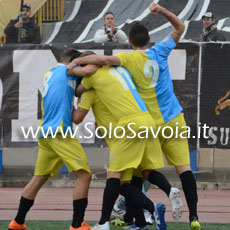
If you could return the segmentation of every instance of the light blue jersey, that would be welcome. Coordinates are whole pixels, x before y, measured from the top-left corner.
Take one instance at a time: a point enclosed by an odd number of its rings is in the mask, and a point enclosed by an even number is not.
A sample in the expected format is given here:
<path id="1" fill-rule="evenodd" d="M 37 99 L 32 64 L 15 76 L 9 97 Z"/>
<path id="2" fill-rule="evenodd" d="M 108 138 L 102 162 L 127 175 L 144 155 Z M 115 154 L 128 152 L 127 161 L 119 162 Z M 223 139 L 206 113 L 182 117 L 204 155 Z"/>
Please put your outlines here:
<path id="1" fill-rule="evenodd" d="M 44 75 L 42 101 L 41 105 L 42 111 L 42 118 L 40 126 L 44 131 L 49 133 L 50 136 L 51 132 L 50 128 L 54 134 L 60 126 L 64 132 L 68 129 L 67 128 L 72 130 L 72 104 L 76 86 L 79 82 L 81 78 L 69 76 L 66 71 L 67 66 L 62 64 L 58 64 L 58 65 L 54 67 L 50 70 Z M 43 137 L 43 132 L 40 132 L 40 137 Z"/>
<path id="2" fill-rule="evenodd" d="M 173 37 L 167 36 L 164 40 L 158 43 L 149 49 L 145 50 L 137 50 L 132 53 L 122 53 L 115 55 L 120 59 L 121 65 L 125 67 L 131 74 L 136 87 L 148 110 L 157 124 L 161 124 L 165 123 L 169 121 L 178 115 L 182 110 L 182 109 L 173 91 L 173 87 L 168 65 L 168 57 L 172 49 L 177 45 L 172 38 Z"/>
<path id="3" fill-rule="evenodd" d="M 171 36 L 167 36 L 163 41 L 158 43 L 146 52 L 147 57 L 151 60 L 155 60 L 158 64 L 159 68 L 159 77 L 156 84 L 155 89 L 156 94 L 159 107 L 163 117 L 164 121 L 167 122 L 169 121 L 178 115 L 182 110 L 182 108 L 179 103 L 174 93 L 173 89 L 173 85 L 169 70 L 168 63 L 168 56 L 169 56 L 172 49 L 176 47 L 176 43 L 175 42 L 172 38 Z"/>

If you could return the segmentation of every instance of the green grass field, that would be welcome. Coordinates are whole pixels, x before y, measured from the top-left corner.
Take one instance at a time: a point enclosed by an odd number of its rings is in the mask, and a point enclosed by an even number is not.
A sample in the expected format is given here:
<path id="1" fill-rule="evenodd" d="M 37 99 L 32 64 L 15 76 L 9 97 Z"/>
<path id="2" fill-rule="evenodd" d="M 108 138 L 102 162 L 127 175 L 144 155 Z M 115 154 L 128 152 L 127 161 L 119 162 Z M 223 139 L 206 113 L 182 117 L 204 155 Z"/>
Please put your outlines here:
<path id="1" fill-rule="evenodd" d="M 69 230 L 69 227 L 71 223 L 70 221 L 27 221 L 27 226 L 28 226 L 30 230 Z M 213 224 L 203 223 L 202 226 L 202 230 L 229 230 L 230 228 L 230 224 Z M 188 230 L 190 229 L 188 223 L 168 223 L 168 230 Z M 7 230 L 8 228 L 9 221 L 0 221 L 0 230 Z M 110 230 L 117 230 L 120 228 L 118 228 L 111 226 Z M 152 230 L 156 230 L 155 226 L 151 226 L 150 229 Z M 88 224 L 93 225 L 96 223 L 94 222 L 87 222 Z"/>

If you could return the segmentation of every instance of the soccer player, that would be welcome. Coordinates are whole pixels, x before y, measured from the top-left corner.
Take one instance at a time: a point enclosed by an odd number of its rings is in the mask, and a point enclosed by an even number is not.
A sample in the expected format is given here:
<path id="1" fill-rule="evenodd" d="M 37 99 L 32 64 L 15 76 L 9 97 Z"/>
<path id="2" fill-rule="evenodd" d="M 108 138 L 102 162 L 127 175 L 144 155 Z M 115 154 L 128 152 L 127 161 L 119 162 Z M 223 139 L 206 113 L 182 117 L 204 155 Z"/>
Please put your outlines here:
<path id="1" fill-rule="evenodd" d="M 109 230 L 109 220 L 113 206 L 120 192 L 120 180 L 124 183 L 121 187 L 121 194 L 125 196 L 129 203 L 133 205 L 133 209 L 139 208 L 145 208 L 154 215 L 158 220 L 157 210 L 155 213 L 153 203 L 140 191 L 134 186 L 128 183 L 132 179 L 133 171 L 138 168 L 142 172 L 149 169 L 163 168 L 164 164 L 158 139 L 148 138 L 139 138 L 138 133 L 143 132 L 144 127 L 155 127 L 153 120 L 149 114 L 145 105 L 137 92 L 132 80 L 131 76 L 127 70 L 121 67 L 116 67 L 103 66 L 97 70 L 95 74 L 83 79 L 77 90 L 79 96 L 87 89 L 95 89 L 87 93 L 89 97 L 93 98 L 89 100 L 99 100 L 100 104 L 95 107 L 99 112 L 94 113 L 98 125 L 100 122 L 111 129 L 111 135 L 112 139 L 109 142 L 110 152 L 109 167 L 107 175 L 107 180 L 103 198 L 102 213 L 99 223 L 92 229 L 103 230 Z M 166 229 L 166 224 L 163 219 L 157 222 L 157 229 Z M 74 115 L 73 120 L 77 123 L 81 119 Z M 81 100 L 85 100 L 86 97 L 84 93 Z M 156 149 L 153 154 L 152 149 Z"/>
<path id="2" fill-rule="evenodd" d="M 73 111 L 73 123 L 77 124 L 81 123 L 91 108 L 93 109 L 94 116 L 98 127 L 104 127 L 100 129 L 100 131 L 102 136 L 105 136 L 105 139 L 108 146 L 112 144 L 114 138 L 109 138 L 106 132 L 109 132 L 109 124 L 115 124 L 117 120 L 113 120 L 114 117 L 112 115 L 106 108 L 95 93 L 93 89 L 88 90 L 82 94 L 77 110 Z M 142 209 L 138 207 L 134 207 L 130 206 L 136 210 L 138 210 L 134 213 L 132 212 L 125 216 L 126 217 L 122 224 L 123 228 L 126 227 L 134 226 L 138 229 L 145 228 L 147 224 L 143 215 Z M 156 203 L 155 208 L 159 214 L 154 213 L 154 218 L 162 220 L 160 222 L 161 226 L 164 222 L 165 206 L 161 203 Z M 142 180 L 140 172 L 136 173 L 137 176 L 132 178 L 131 184 L 135 185 L 137 188 L 140 187 L 140 192 L 142 187 Z M 136 218 L 135 225 L 133 225 L 133 214 Z M 135 204 L 135 200 L 131 202 Z M 161 229 L 158 225 L 157 228 Z M 136 189 L 132 187 L 131 189 Z M 121 223 L 121 221 L 117 224 Z M 118 222 L 118 220 L 115 221 Z"/>
<path id="3" fill-rule="evenodd" d="M 42 118 L 40 126 L 40 133 L 38 139 L 38 155 L 34 175 L 30 182 L 27 184 L 22 193 L 18 211 L 16 216 L 9 225 L 9 230 L 27 230 L 28 228 L 25 224 L 25 216 L 33 205 L 36 196 L 43 184 L 47 181 L 49 177 L 53 177 L 65 163 L 69 172 L 73 172 L 77 179 L 73 194 L 73 218 L 70 230 L 88 230 L 92 228 L 84 222 L 84 215 L 88 200 L 87 201 L 89 185 L 91 180 L 91 175 L 86 155 L 82 147 L 76 138 L 71 138 L 69 133 L 65 139 L 62 135 L 72 129 L 72 103 L 76 85 L 79 83 L 80 79 L 76 77 L 68 76 L 66 70 L 67 66 L 72 58 L 78 57 L 81 53 L 74 49 L 68 49 L 62 54 L 60 63 L 47 72 L 44 76 L 42 102 Z M 79 70 L 79 74 L 87 75 L 91 67 L 87 66 Z M 56 132 L 56 138 L 51 136 Z M 49 137 L 45 137 L 46 133 Z"/>
<path id="4" fill-rule="evenodd" d="M 178 136 L 185 130 L 181 127 L 187 126 L 181 113 L 182 109 L 173 91 L 173 86 L 169 71 L 167 59 L 171 51 L 176 45 L 184 31 L 184 24 L 177 16 L 154 2 L 149 7 L 151 14 L 162 14 L 174 27 L 173 31 L 162 41 L 158 43 L 154 46 L 148 49 L 148 44 L 150 39 L 147 28 L 139 23 L 134 24 L 129 33 L 129 42 L 135 52 L 130 54 L 126 53 L 122 53 L 115 56 L 111 56 L 95 55 L 88 58 L 75 59 L 73 65 L 80 64 L 96 64 L 100 65 L 107 64 L 124 66 L 131 73 L 134 82 L 141 97 L 144 101 L 157 126 L 163 128 L 168 126 L 172 128 L 175 135 L 177 127 L 179 131 Z M 159 137 L 164 154 L 168 163 L 176 168 L 176 171 L 181 180 L 183 189 L 189 210 L 189 219 L 192 230 L 200 230 L 201 226 L 198 220 L 197 207 L 198 198 L 196 182 L 193 174 L 191 170 L 188 143 L 187 138 L 177 138 L 174 136 L 169 139 L 165 139 L 159 132 Z M 145 178 L 159 187 L 160 181 L 153 176 L 154 172 L 145 173 Z M 169 195 L 170 187 L 164 191 Z"/>

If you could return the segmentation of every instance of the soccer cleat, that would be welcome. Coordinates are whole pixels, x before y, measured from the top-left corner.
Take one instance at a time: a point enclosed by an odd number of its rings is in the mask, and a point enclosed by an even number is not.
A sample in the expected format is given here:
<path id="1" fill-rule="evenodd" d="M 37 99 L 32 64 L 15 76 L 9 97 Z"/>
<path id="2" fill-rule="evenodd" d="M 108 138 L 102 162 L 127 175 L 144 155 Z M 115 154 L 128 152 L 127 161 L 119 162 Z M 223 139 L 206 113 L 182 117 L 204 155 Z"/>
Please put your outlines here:
<path id="1" fill-rule="evenodd" d="M 133 226 L 133 221 L 132 221 L 128 223 L 125 222 L 123 218 L 123 216 L 119 217 L 111 218 L 110 220 L 110 224 L 111 224 L 119 228 L 125 229 L 131 226 L 132 224 Z"/>
<path id="2" fill-rule="evenodd" d="M 81 226 L 77 228 L 73 228 L 75 227 L 70 226 L 70 230 L 91 230 L 92 228 L 92 227 L 88 225 L 83 221 L 81 224 Z"/>
<path id="3" fill-rule="evenodd" d="M 151 213 L 147 211 L 144 211 L 145 220 L 147 224 L 148 225 L 152 225 L 153 223 L 153 221 Z"/>
<path id="4" fill-rule="evenodd" d="M 8 227 L 9 230 L 29 230 L 29 228 L 24 224 L 19 224 L 14 220 L 12 220 Z"/>
<path id="5" fill-rule="evenodd" d="M 170 191 L 169 197 L 170 203 L 171 201 L 172 211 L 172 215 L 173 217 L 176 221 L 180 219 L 182 215 L 183 210 L 183 206 L 182 201 L 180 196 L 180 192 L 179 189 L 175 188 L 172 187 Z"/>
<path id="6" fill-rule="evenodd" d="M 143 227 L 138 227 L 134 224 L 129 227 L 124 230 L 150 230 L 147 226 Z"/>
<path id="7" fill-rule="evenodd" d="M 81 224 L 81 226 L 85 227 L 89 230 L 93 229 L 92 228 L 92 227 L 86 224 L 87 223 L 83 221 Z"/>
<path id="8" fill-rule="evenodd" d="M 201 226 L 197 218 L 195 218 L 191 221 L 190 226 L 191 224 L 191 230 L 201 230 Z"/>
<path id="9" fill-rule="evenodd" d="M 116 202 L 113 207 L 113 211 L 119 216 L 124 216 L 126 212 L 126 210 L 120 208 L 117 204 Z"/>
<path id="10" fill-rule="evenodd" d="M 155 210 L 154 208 L 153 217 L 155 221 L 157 230 L 167 230 L 167 225 L 165 221 L 165 209 L 166 211 L 165 205 L 161 203 L 156 203 L 158 204 L 154 204 Z"/>
<path id="11" fill-rule="evenodd" d="M 93 230 L 110 230 L 110 227 L 109 222 L 104 222 L 106 223 L 101 225 L 97 223 L 92 229 Z"/>

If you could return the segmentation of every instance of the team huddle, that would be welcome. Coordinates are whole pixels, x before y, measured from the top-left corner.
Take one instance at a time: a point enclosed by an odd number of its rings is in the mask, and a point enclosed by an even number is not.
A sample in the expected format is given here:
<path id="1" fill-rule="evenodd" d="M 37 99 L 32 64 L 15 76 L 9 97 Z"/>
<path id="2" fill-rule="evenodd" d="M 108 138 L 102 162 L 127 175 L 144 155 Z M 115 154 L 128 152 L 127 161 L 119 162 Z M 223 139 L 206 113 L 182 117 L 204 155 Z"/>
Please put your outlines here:
<path id="1" fill-rule="evenodd" d="M 159 127 L 169 126 L 172 130 L 186 125 L 182 113 L 182 109 L 173 91 L 173 86 L 169 71 L 167 60 L 170 53 L 176 45 L 184 31 L 184 25 L 178 17 L 158 4 L 152 3 L 149 7 L 151 14 L 162 14 L 174 27 L 171 33 L 162 41 L 148 49 L 149 35 L 147 28 L 139 23 L 134 24 L 129 33 L 129 42 L 133 49 L 134 53 L 121 53 L 114 56 L 96 55 L 88 50 L 82 54 L 75 49 L 69 49 L 64 52 L 59 63 L 45 74 L 43 83 L 42 114 L 41 127 L 45 130 L 51 127 L 55 130 L 60 126 L 64 130 L 72 126 L 73 121 L 76 125 L 82 121 L 92 107 L 97 125 L 109 129 L 109 124 L 113 123 L 113 128 L 123 127 L 127 134 L 122 138 L 104 136 L 110 150 L 106 185 L 104 191 L 101 217 L 99 221 L 93 228 L 84 222 L 84 216 L 88 201 L 88 192 L 91 180 L 91 174 L 86 155 L 78 140 L 69 136 L 64 139 L 60 133 L 54 139 L 50 136 L 44 138 L 41 132 L 38 142 L 39 150 L 34 175 L 23 191 L 17 214 L 8 227 L 12 230 L 29 228 L 25 225 L 25 217 L 32 205 L 39 190 L 49 178 L 55 176 L 62 166 L 66 165 L 69 172 L 73 172 L 77 179 L 73 194 L 73 217 L 70 230 L 110 230 L 110 223 L 123 229 L 136 230 L 148 229 L 143 209 L 148 210 L 156 224 L 157 230 L 166 230 L 167 226 L 164 216 L 166 207 L 161 203 L 154 204 L 142 191 L 143 179 L 159 187 L 168 196 L 172 206 L 172 216 L 176 221 L 181 217 L 183 208 L 179 190 L 172 187 L 164 175 L 156 170 L 164 167 L 163 152 L 168 164 L 174 166 L 181 180 L 189 211 L 190 230 L 201 230 L 197 212 L 197 204 L 198 200 L 196 182 L 191 170 L 188 143 L 187 138 L 173 138 L 165 139 L 160 132 L 157 138 L 150 137 L 142 138 L 127 138 L 133 134 L 128 127 L 132 123 L 132 131 L 141 132 L 143 127 L 155 130 Z M 111 219 L 111 214 L 115 203 L 120 193 L 125 199 L 126 212 L 123 218 Z M 74 95 L 79 97 L 78 109 L 73 109 L 72 103 Z"/>

